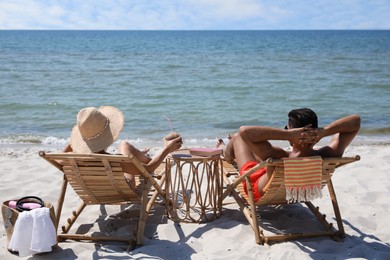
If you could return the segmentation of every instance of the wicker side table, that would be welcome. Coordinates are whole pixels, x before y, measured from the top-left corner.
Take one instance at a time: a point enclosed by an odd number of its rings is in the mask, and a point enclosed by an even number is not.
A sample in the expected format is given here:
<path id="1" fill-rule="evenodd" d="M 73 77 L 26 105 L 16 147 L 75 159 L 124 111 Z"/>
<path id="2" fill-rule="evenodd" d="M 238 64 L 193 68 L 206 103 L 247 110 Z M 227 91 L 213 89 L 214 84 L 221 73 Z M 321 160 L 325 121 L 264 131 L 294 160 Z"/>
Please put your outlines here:
<path id="1" fill-rule="evenodd" d="M 193 223 L 208 222 L 220 216 L 222 211 L 222 192 L 223 186 L 222 161 L 219 155 L 209 157 L 191 156 L 188 150 L 179 150 L 169 155 L 166 160 L 166 186 L 167 206 L 168 217 L 175 221 Z"/>

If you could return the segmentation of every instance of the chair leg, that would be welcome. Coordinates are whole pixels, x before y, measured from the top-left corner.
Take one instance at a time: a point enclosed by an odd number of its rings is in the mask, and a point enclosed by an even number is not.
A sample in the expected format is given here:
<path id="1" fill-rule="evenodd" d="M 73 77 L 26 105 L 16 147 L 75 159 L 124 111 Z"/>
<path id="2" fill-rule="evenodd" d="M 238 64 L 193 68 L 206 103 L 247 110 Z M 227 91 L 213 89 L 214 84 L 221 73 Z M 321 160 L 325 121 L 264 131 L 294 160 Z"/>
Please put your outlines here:
<path id="1" fill-rule="evenodd" d="M 254 200 L 253 193 L 252 185 L 249 179 L 249 177 L 247 177 L 246 180 L 247 187 L 249 200 L 250 208 L 250 215 L 247 216 L 249 223 L 250 223 L 255 234 L 255 239 L 257 244 L 264 244 L 264 242 L 260 235 L 262 231 L 262 229 L 260 232 L 259 224 L 258 224 L 256 208 Z"/>
<path id="2" fill-rule="evenodd" d="M 149 214 L 150 214 L 151 208 L 152 208 L 155 201 L 160 193 L 157 191 L 159 190 L 155 190 L 152 195 L 152 196 L 149 201 L 146 208 L 146 212 Z M 162 187 L 164 185 L 165 181 L 166 175 L 163 175 L 160 181 L 159 185 Z"/>
<path id="3" fill-rule="evenodd" d="M 327 184 L 333 207 L 338 227 L 339 233 L 341 238 L 344 238 L 345 236 L 345 232 L 342 221 L 341 214 L 339 209 L 337 200 L 333 185 L 331 180 L 330 178 L 327 182 Z"/>
<path id="4" fill-rule="evenodd" d="M 147 211 L 148 200 L 148 196 L 151 185 L 151 184 L 152 183 L 148 182 L 144 184 L 144 189 L 143 187 L 141 202 L 140 215 L 136 232 L 136 244 L 138 245 L 142 245 L 143 243 L 143 239 L 146 222 L 148 215 Z"/>
<path id="5" fill-rule="evenodd" d="M 306 205 L 317 218 L 318 220 L 323 226 L 326 231 L 334 231 L 332 223 L 329 223 L 326 219 L 326 215 L 321 214 L 321 213 L 319 210 L 319 208 L 314 206 L 313 203 L 309 202 L 305 202 Z"/>
<path id="6" fill-rule="evenodd" d="M 233 197 L 239 206 L 241 210 L 251 226 L 254 232 L 256 244 L 264 244 L 267 240 L 261 235 L 263 231 L 260 229 L 257 218 L 256 208 L 253 197 L 253 193 L 252 186 L 250 183 L 250 181 L 246 180 L 247 182 L 249 202 L 249 208 L 242 200 L 237 191 L 233 188 L 229 189 L 231 182 L 228 177 L 224 174 L 223 175 L 223 180 L 228 187 L 228 189 L 224 192 L 222 196 L 222 200 L 224 199 L 229 195 L 233 196 Z"/>
<path id="7" fill-rule="evenodd" d="M 67 188 L 68 181 L 67 180 L 67 179 L 65 175 L 63 177 L 63 181 L 61 187 L 60 194 L 57 202 L 56 215 L 56 221 L 55 225 L 56 231 L 58 230 L 60 218 L 61 217 L 62 209 L 66 192 Z"/>
<path id="8" fill-rule="evenodd" d="M 67 224 L 62 227 L 62 234 L 67 234 L 70 229 L 77 219 L 80 214 L 86 206 L 87 205 L 83 202 L 81 202 L 81 203 L 77 209 L 76 211 L 73 211 L 71 217 L 67 219 Z"/>

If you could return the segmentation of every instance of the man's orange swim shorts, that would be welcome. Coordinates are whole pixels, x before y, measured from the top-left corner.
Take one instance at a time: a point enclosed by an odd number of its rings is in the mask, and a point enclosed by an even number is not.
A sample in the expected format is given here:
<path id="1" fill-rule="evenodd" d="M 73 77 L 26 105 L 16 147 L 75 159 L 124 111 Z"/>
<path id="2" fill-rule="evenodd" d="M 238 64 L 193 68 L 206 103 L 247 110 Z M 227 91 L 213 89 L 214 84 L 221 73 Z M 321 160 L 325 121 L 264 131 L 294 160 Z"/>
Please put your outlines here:
<path id="1" fill-rule="evenodd" d="M 258 190 L 258 183 L 262 175 L 266 174 L 266 168 L 262 168 L 262 169 L 256 171 L 250 175 L 250 179 L 252 184 L 252 188 L 254 196 L 254 200 L 255 202 L 259 200 L 262 197 Z M 242 175 L 258 164 L 258 162 L 254 161 L 248 161 L 241 167 L 240 171 L 240 175 Z M 244 179 L 243 184 L 244 190 L 247 195 L 248 193 L 246 183 L 246 182 Z"/>

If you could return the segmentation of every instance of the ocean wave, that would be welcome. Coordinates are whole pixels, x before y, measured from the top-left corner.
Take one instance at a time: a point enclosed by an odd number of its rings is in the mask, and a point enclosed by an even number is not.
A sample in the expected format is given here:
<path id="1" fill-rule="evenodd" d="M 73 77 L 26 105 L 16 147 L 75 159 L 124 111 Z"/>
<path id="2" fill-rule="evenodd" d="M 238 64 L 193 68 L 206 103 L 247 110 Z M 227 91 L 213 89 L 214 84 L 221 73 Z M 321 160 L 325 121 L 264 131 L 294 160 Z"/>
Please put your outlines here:
<path id="1" fill-rule="evenodd" d="M 365 128 L 361 129 L 360 133 L 364 135 L 390 135 L 390 127 L 383 127 L 381 128 Z"/>
<path id="2" fill-rule="evenodd" d="M 23 134 L 21 135 L 11 135 L 0 138 L 0 144 L 33 144 L 54 145 L 64 145 L 69 142 L 69 139 L 67 139 L 51 136 L 45 137 L 47 136 L 43 136 L 28 134 Z"/>
<path id="3" fill-rule="evenodd" d="M 27 134 L 22 135 L 11 135 L 3 137 L 0 137 L 0 145 L 4 146 L 23 145 L 30 145 L 61 149 L 66 146 L 69 142 L 69 138 L 65 138 L 52 136 L 43 136 Z M 133 144 L 139 148 L 157 148 L 162 147 L 163 143 L 162 139 L 144 138 L 120 138 L 114 142 L 111 149 L 115 149 L 121 141 L 126 141 Z M 184 138 L 183 143 L 183 147 L 214 147 L 216 143 L 216 138 Z M 228 142 L 228 140 L 225 136 L 223 141 Z"/>

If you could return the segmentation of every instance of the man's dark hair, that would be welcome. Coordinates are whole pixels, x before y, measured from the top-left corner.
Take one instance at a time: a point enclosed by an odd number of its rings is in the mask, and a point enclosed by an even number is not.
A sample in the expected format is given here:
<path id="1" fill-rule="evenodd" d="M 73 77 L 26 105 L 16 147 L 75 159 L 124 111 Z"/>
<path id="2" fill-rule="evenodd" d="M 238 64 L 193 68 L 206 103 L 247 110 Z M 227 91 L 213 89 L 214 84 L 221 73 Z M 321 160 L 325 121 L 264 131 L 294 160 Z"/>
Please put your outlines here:
<path id="1" fill-rule="evenodd" d="M 290 111 L 288 115 L 288 123 L 290 128 L 297 128 L 304 127 L 310 125 L 314 128 L 318 128 L 318 120 L 317 116 L 315 112 L 308 108 L 301 108 L 299 109 L 295 109 Z"/>

